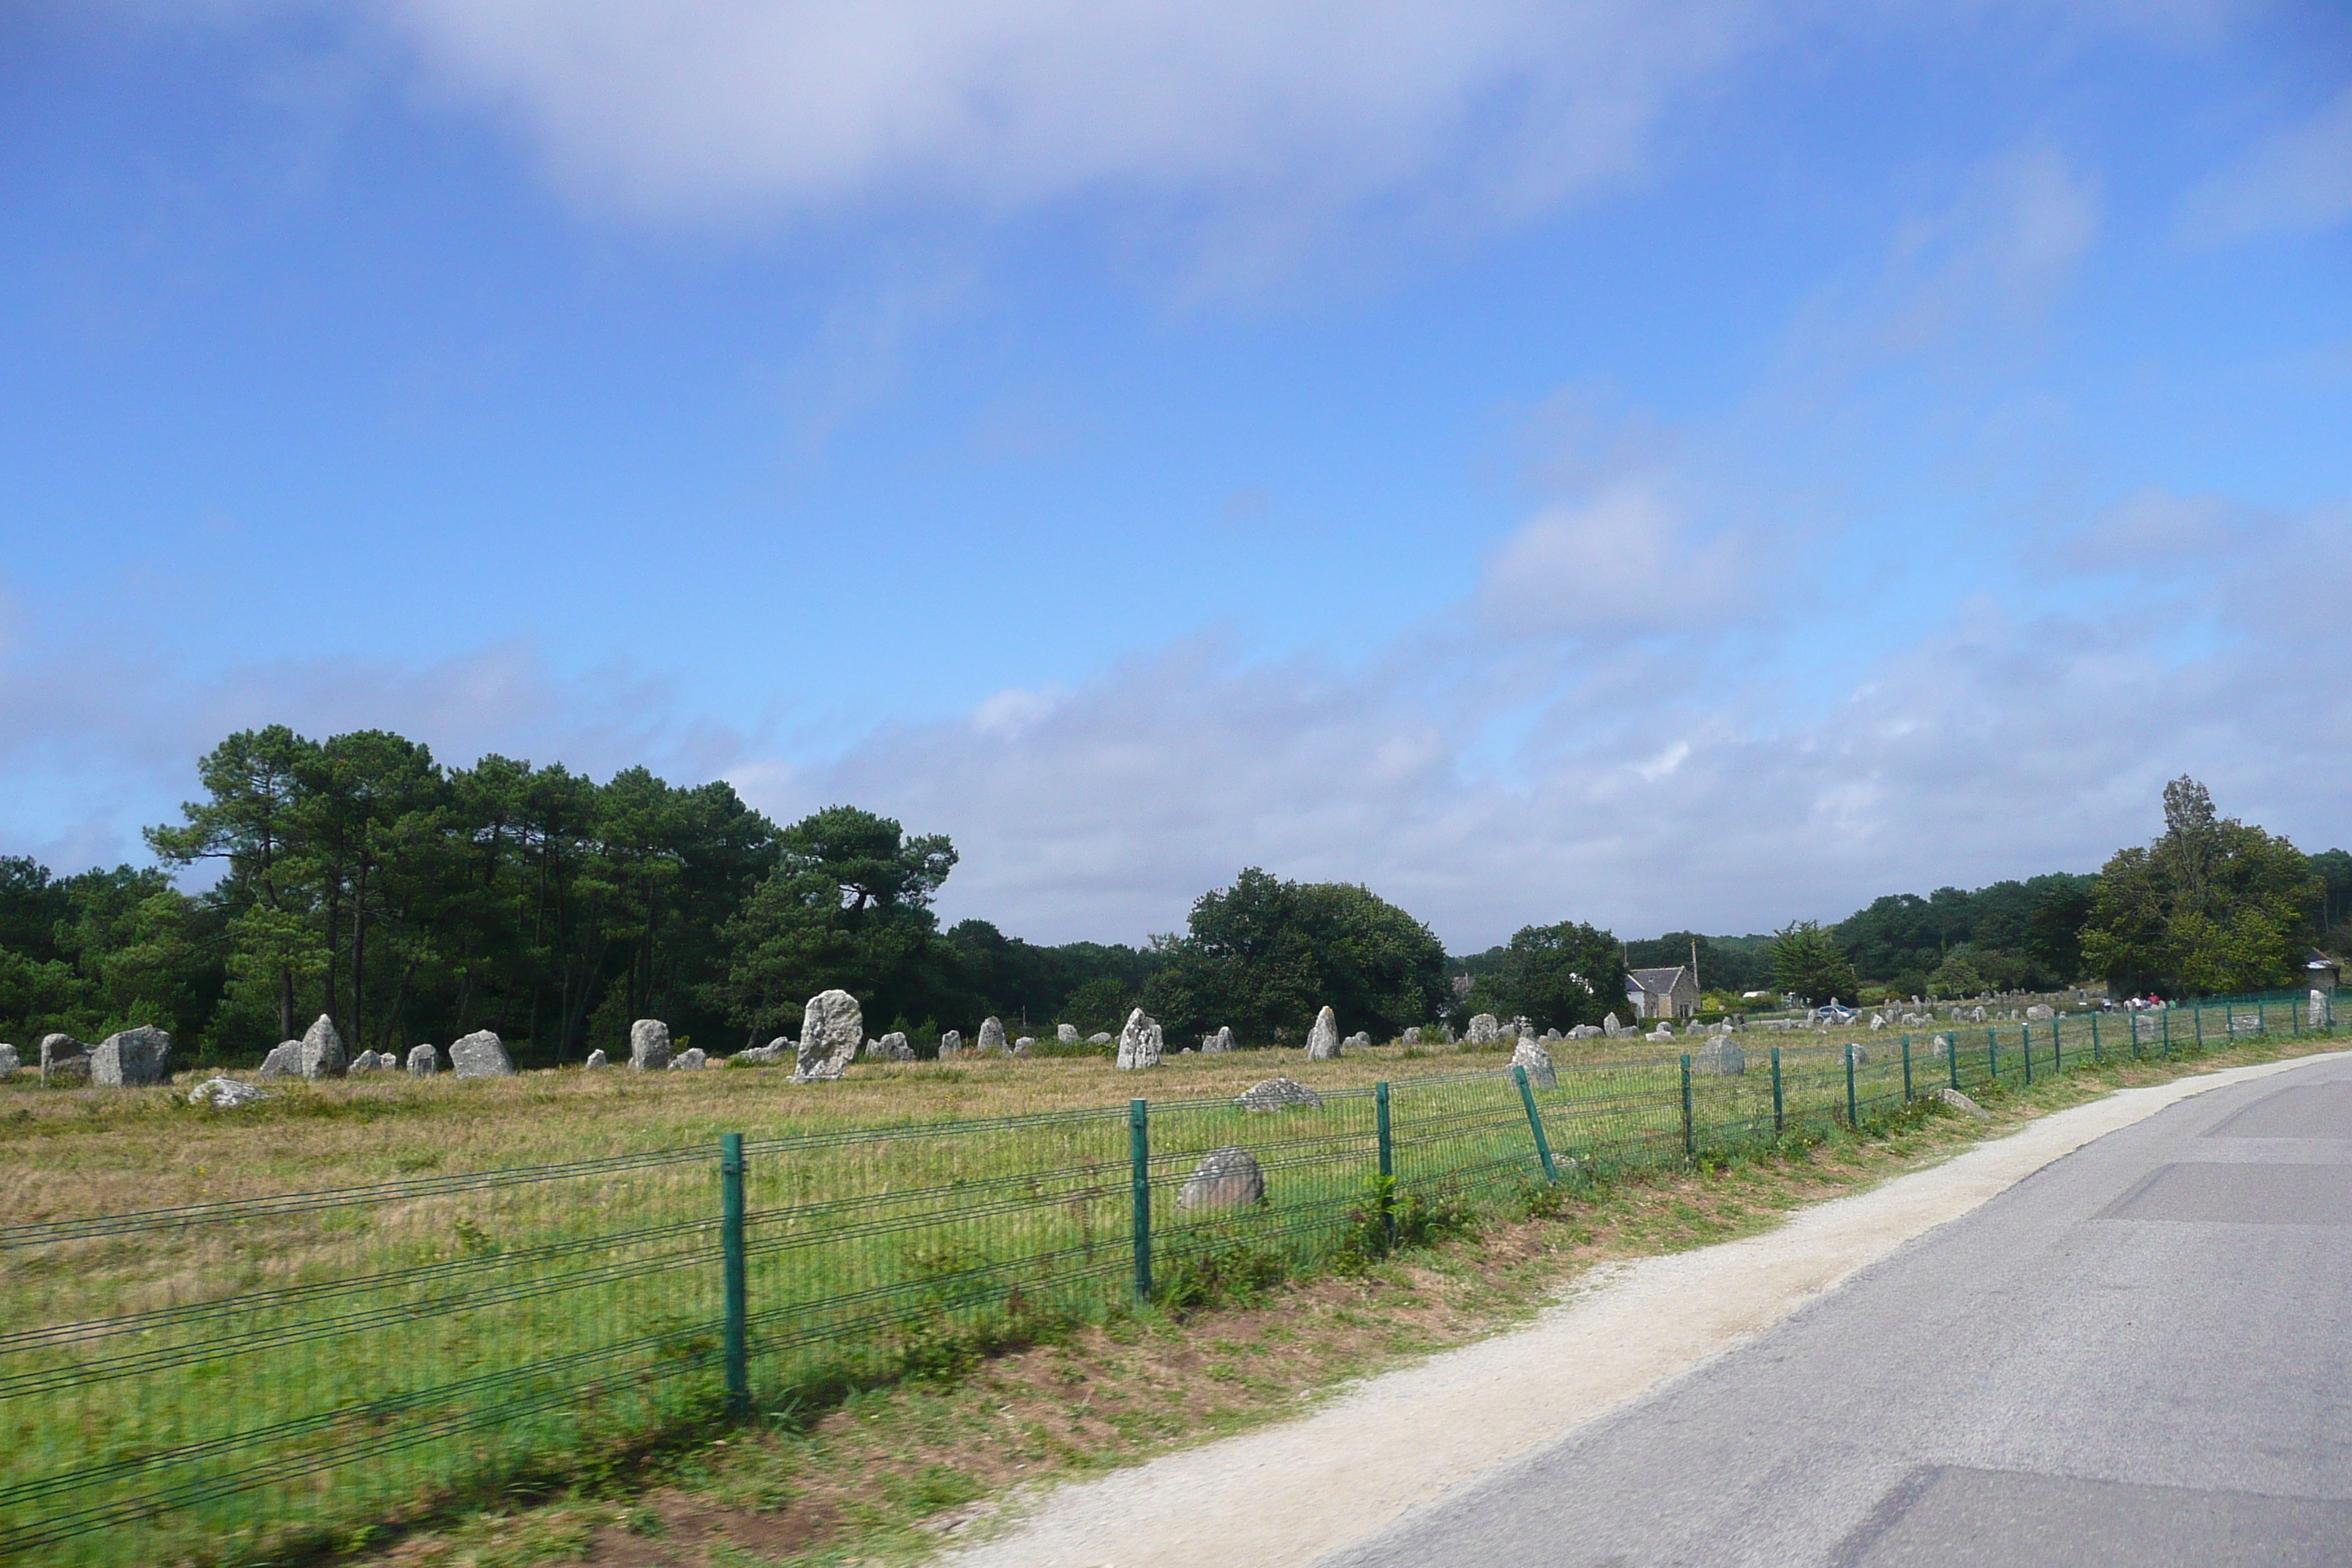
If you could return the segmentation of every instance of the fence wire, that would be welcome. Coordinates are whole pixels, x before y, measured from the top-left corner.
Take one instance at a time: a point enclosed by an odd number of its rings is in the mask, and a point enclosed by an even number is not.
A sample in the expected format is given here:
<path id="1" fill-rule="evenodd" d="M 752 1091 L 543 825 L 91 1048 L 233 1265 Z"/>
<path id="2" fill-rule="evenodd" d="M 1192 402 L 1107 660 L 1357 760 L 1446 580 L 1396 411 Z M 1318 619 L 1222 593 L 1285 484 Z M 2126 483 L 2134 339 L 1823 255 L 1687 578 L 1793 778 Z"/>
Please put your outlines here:
<path id="1" fill-rule="evenodd" d="M 1223 1098 L 751 1141 L 731 1175 L 709 1145 L 0 1229 L 0 1560 L 79 1565 L 257 1563 L 352 1542 L 355 1532 L 591 1474 L 751 1409 L 798 1409 L 911 1373 L 949 1372 L 985 1351 L 1158 1302 L 1175 1305 L 1381 1251 L 1416 1215 L 1498 1205 L 1537 1185 L 1738 1154 L 1885 1116 L 1946 1087 L 1977 1095 L 2109 1060 L 2192 1055 L 2251 1038 L 2334 1033 L 2336 1016 L 2297 996 L 2257 996 L 2167 1010 L 1963 1023 L 1830 1037 L 1748 1030 L 1685 1055 L 1625 1041 L 1559 1045 L 1554 1083 L 1499 1068 L 1435 1073 L 1257 1110 Z"/>

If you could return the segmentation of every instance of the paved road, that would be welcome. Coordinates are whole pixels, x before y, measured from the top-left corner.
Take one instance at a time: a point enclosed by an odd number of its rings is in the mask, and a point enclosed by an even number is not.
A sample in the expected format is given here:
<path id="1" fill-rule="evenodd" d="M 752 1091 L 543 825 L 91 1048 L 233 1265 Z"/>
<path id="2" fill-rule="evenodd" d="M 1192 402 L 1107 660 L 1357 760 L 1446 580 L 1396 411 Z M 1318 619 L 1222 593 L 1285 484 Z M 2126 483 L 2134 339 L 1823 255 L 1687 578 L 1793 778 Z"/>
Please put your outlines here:
<path id="1" fill-rule="evenodd" d="M 2352 1564 L 2352 1062 L 2334 1061 L 2195 1098 L 2092 1143 L 1893 1255 L 1758 1338 L 1528 1457 L 1463 1486 L 1377 1536 L 1319 1560 L 1318 1568 L 1644 1568 L 1655 1565 L 2000 1568 Z"/>

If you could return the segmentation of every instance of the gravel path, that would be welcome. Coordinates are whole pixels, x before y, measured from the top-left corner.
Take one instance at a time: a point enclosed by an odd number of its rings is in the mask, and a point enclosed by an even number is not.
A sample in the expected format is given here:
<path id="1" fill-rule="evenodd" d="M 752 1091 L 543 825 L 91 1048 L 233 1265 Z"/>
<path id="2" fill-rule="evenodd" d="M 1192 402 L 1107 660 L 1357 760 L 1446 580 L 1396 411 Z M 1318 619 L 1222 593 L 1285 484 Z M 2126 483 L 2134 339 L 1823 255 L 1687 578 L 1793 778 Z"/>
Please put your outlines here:
<path id="1" fill-rule="evenodd" d="M 961 1545 L 944 1559 L 953 1568 L 1262 1568 L 1303 1563 L 1370 1536 L 1447 1490 L 1535 1449 L 1758 1334 L 1919 1235 L 1969 1212 L 2058 1158 L 2196 1094 L 2336 1058 L 2307 1058 L 2211 1073 L 2118 1093 L 2037 1120 L 1936 1167 L 1802 1210 L 1774 1232 L 1704 1249 L 1597 1268 L 1532 1324 L 1360 1384 L 1297 1422 L 1204 1445 L 1052 1493 L 990 1539 Z"/>

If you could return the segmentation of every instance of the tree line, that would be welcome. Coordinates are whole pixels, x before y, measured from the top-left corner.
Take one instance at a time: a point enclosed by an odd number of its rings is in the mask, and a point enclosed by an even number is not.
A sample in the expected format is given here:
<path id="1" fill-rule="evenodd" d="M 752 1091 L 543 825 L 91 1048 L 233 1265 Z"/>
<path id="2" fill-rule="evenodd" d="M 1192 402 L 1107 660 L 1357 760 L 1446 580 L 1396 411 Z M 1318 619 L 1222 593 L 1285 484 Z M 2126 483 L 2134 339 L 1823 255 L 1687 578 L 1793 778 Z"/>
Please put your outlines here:
<path id="1" fill-rule="evenodd" d="M 2102 871 L 1879 899 L 1843 921 L 1737 937 L 1679 932 L 1632 942 L 1582 921 L 1527 926 L 1488 952 L 1450 958 L 1428 926 L 1360 885 L 1291 882 L 1254 868 L 1194 900 L 1183 931 L 1129 944 L 1031 944 L 976 918 L 942 929 L 932 905 L 958 859 L 950 839 L 845 805 L 779 827 L 719 783 L 677 787 L 635 767 L 604 780 L 496 755 L 446 768 L 422 744 L 377 730 L 313 741 L 276 726 L 231 735 L 198 763 L 202 796 L 145 836 L 159 865 L 57 876 L 26 858 L 0 858 L 0 1038 L 32 1041 L 54 1028 L 87 1039 L 141 1022 L 165 1027 L 199 1060 L 251 1060 L 324 1012 L 355 1051 L 496 1029 L 521 1061 L 551 1066 L 623 1047 L 633 1017 L 663 1016 L 677 1036 L 722 1050 L 795 1030 L 804 998 L 834 985 L 860 996 L 872 1029 L 900 1028 L 920 1046 L 992 1014 L 1019 1027 L 1112 1031 L 1140 1005 L 1178 1041 L 1225 1026 L 1249 1044 L 1297 1043 L 1321 1005 L 1379 1037 L 1486 1010 L 1563 1030 L 1623 1011 L 1627 969 L 1690 963 L 1722 1005 L 1763 988 L 1809 997 L 2039 988 L 2098 974 L 2126 989 L 2195 994 L 2286 984 L 2306 942 L 2328 939 L 2352 907 L 2352 856 L 2305 856 L 2262 829 L 2220 816 L 2194 780 L 2167 787 L 2165 835 L 2114 856 Z M 173 873 L 204 866 L 217 875 L 201 893 L 177 888 Z"/>

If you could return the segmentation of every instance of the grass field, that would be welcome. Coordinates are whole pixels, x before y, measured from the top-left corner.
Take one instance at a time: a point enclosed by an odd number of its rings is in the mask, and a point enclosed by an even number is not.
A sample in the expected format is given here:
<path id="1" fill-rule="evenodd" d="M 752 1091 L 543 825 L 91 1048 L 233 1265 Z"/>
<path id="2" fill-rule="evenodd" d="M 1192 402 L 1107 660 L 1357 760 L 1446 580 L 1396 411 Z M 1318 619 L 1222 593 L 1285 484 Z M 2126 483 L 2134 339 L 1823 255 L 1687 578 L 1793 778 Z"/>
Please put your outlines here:
<path id="1" fill-rule="evenodd" d="M 12 1090 L 0 1095 L 0 1185 L 9 1205 L 0 1294 L 0 1542 L 37 1562 L 263 1561 L 348 1545 L 379 1521 L 422 1519 L 511 1490 L 574 1483 L 724 1417 L 719 1132 L 746 1134 L 748 1367 L 762 1408 L 816 1408 L 908 1374 L 950 1375 L 982 1353 L 1115 1318 L 1133 1302 L 1133 1146 L 1127 1100 L 1147 1093 L 1156 1299 L 1205 1300 L 1383 1247 L 1375 1082 L 1387 1082 L 1399 1220 L 1516 1196 L 1542 1174 L 1523 1101 L 1498 1053 L 1391 1047 L 1313 1064 L 1293 1051 L 1174 1058 L 1151 1074 L 1118 1074 L 1098 1058 L 858 1066 L 842 1084 L 792 1087 L 777 1068 L 653 1075 L 567 1071 L 488 1082 L 392 1077 L 283 1087 L 276 1100 L 238 1113 L 187 1107 L 180 1090 Z M 1679 1042 L 1560 1045 L 1561 1087 L 1535 1096 L 1562 1175 L 1770 1142 L 1775 1121 L 1767 1036 L 1748 1035 L 1747 1074 L 1693 1077 L 1685 1117 Z M 1782 1118 L 1816 1126 L 1843 1116 L 1848 1090 L 1841 1040 L 1783 1036 Z M 1245 1146 L 1266 1173 L 1263 1208 L 1186 1213 L 1175 1199 L 1202 1153 Z M 1874 1035 L 1852 1091 L 1865 1118 L 1902 1098 L 1900 1053 Z M 1231 1104 L 1240 1089 L 1279 1073 L 1324 1094 L 1320 1110 L 1254 1116 Z M 1983 1029 L 1961 1034 L 1966 1082 L 2022 1076 L 2021 1032 L 2011 1025 L 1981 1060 Z M 1950 1070 L 1916 1040 L 1914 1087 L 1931 1087 Z"/>

